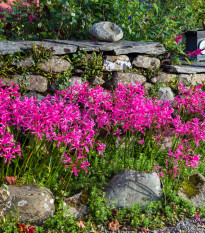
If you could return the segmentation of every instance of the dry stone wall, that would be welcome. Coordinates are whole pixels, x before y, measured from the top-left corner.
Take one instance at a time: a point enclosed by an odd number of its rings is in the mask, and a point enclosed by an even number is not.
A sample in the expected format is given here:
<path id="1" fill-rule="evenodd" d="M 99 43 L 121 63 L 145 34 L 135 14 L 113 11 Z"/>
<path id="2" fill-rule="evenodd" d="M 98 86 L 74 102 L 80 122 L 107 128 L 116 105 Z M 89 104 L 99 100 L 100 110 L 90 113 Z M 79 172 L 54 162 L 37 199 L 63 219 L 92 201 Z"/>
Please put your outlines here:
<path id="1" fill-rule="evenodd" d="M 88 68 L 80 58 L 81 66 L 71 61 L 72 56 L 81 52 L 85 52 L 88 54 L 83 58 L 87 61 L 90 59 L 102 59 L 102 67 L 97 67 L 99 74 L 94 74 L 90 71 L 91 78 L 87 78 L 91 85 L 101 85 L 108 89 L 116 87 L 120 83 L 127 84 L 139 81 L 144 85 L 147 90 L 151 88 L 158 83 L 164 83 L 168 84 L 177 79 L 185 85 L 199 85 L 205 83 L 205 62 L 192 62 L 191 67 L 186 61 L 179 66 L 172 65 L 168 60 L 163 61 L 163 55 L 167 52 L 162 44 L 155 42 L 145 42 L 123 41 L 115 42 L 81 41 L 59 40 L 46 40 L 42 41 L 0 41 L 0 76 L 5 84 L 9 85 L 12 81 L 19 85 L 24 89 L 36 95 L 45 95 L 48 93 L 54 93 L 58 88 L 58 82 L 66 77 L 69 79 L 66 85 L 75 85 L 76 81 L 82 83 L 84 75 Z M 36 61 L 32 53 L 26 54 L 33 49 L 33 44 L 43 47 L 50 50 L 52 55 L 44 60 Z M 5 60 L 9 56 L 14 58 L 9 64 Z M 15 60 L 16 54 L 21 54 L 21 58 Z M 91 58 L 94 51 L 98 57 Z M 53 75 L 59 79 L 52 79 Z M 31 69 L 34 65 L 37 69 Z M 150 71 L 151 76 L 147 75 Z M 8 68 L 12 69 L 11 73 Z M 94 65 L 93 69 L 97 69 Z M 22 69 L 22 73 L 18 72 Z"/>

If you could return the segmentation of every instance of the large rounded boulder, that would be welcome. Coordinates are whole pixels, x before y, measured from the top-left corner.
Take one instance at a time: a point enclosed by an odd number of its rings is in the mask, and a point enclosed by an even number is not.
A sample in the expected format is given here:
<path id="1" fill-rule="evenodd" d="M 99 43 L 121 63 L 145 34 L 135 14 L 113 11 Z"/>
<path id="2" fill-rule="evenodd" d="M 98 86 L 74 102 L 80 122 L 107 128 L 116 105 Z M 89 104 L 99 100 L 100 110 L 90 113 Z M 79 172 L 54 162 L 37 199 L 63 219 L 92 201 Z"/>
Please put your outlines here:
<path id="1" fill-rule="evenodd" d="M 129 207 L 140 202 L 144 204 L 148 201 L 160 201 L 162 193 L 161 187 L 160 180 L 156 172 L 151 172 L 149 173 L 145 172 L 141 172 L 130 170 L 125 170 L 113 177 L 109 182 L 107 186 L 106 195 L 106 199 L 108 199 L 108 205 L 116 207 Z"/>
<path id="2" fill-rule="evenodd" d="M 123 37 L 123 33 L 120 27 L 115 24 L 114 23 L 105 21 L 105 22 L 96 23 L 91 27 L 89 31 L 93 37 L 94 36 L 97 39 L 102 41 L 113 42 L 119 41 Z"/>
<path id="3" fill-rule="evenodd" d="M 9 215 L 12 210 L 13 212 L 13 217 L 19 217 L 20 222 L 25 223 L 29 223 L 37 225 L 41 225 L 46 220 L 54 214 L 55 210 L 54 203 L 54 199 L 53 195 L 50 190 L 44 187 L 40 187 L 32 185 L 30 186 L 17 186 L 11 185 L 5 186 L 5 185 L 0 188 L 0 211 L 4 216 Z"/>

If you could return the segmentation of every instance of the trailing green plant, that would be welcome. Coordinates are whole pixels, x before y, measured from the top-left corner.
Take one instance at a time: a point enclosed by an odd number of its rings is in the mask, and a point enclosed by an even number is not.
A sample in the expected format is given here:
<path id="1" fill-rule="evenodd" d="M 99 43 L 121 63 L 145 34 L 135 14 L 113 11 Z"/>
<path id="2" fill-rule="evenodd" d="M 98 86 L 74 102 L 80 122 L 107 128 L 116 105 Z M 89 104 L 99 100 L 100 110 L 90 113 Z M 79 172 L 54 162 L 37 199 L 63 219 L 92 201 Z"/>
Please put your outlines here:
<path id="1" fill-rule="evenodd" d="M 74 67 L 77 68 L 83 69 L 84 73 L 82 74 L 82 78 L 85 80 L 89 80 L 94 78 L 97 76 L 100 78 L 104 77 L 103 76 L 103 61 L 102 52 L 97 55 L 95 51 L 91 54 L 87 54 L 87 52 L 86 51 L 80 52 L 82 51 L 78 51 L 76 54 L 73 54 L 72 61 Z"/>
<path id="2" fill-rule="evenodd" d="M 9 215 L 5 216 L 1 216 L 0 221 L 0 233 L 19 233 L 18 229 L 16 225 L 16 224 L 19 220 L 19 218 L 13 216 L 13 212 L 11 211 Z"/>
<path id="3" fill-rule="evenodd" d="M 32 49 L 29 51 L 27 51 L 28 54 L 32 56 L 32 57 L 35 62 L 35 63 L 39 63 L 40 62 L 49 60 L 53 55 L 53 53 L 52 49 L 49 49 L 47 48 L 42 44 L 38 46 L 34 43 L 32 45 Z"/>

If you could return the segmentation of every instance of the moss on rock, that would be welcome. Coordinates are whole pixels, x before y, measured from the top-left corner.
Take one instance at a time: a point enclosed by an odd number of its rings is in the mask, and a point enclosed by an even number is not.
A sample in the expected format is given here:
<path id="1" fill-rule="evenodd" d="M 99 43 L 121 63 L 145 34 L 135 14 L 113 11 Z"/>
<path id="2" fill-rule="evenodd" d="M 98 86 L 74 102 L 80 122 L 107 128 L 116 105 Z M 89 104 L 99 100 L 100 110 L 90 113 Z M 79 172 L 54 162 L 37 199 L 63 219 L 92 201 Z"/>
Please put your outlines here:
<path id="1" fill-rule="evenodd" d="M 205 182 L 198 172 L 197 174 L 195 174 L 189 177 L 183 181 L 182 186 L 181 184 L 182 190 L 181 190 L 189 199 L 190 197 L 190 199 L 194 197 L 200 193 L 200 189 L 201 185 L 203 185 Z"/>

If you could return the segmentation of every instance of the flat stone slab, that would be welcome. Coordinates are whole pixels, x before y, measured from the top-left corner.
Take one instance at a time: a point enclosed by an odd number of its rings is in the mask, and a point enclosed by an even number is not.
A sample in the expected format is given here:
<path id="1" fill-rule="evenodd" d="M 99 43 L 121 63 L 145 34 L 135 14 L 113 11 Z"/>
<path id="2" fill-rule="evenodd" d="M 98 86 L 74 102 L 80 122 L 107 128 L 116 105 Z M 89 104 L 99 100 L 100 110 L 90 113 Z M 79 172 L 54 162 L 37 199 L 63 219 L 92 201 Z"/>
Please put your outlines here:
<path id="1" fill-rule="evenodd" d="M 194 66 L 190 65 L 192 66 L 184 65 L 180 66 L 174 65 L 164 65 L 163 68 L 164 66 L 165 70 L 171 73 L 178 73 L 189 74 L 200 73 L 204 73 L 205 71 L 205 67 L 199 66 Z"/>
<path id="2" fill-rule="evenodd" d="M 205 67 L 205 61 L 198 62 L 194 61 L 189 61 L 191 62 L 191 66 L 204 67 Z M 183 61 L 181 60 L 182 65 L 185 65 L 190 66 L 190 65 L 187 61 Z"/>
<path id="3" fill-rule="evenodd" d="M 70 45 L 62 43 L 60 44 L 55 43 L 51 42 L 37 41 L 0 41 L 0 55 L 14 54 L 14 53 L 25 50 L 32 49 L 32 44 L 34 43 L 39 46 L 42 44 L 47 48 L 53 50 L 53 54 L 62 54 L 75 53 L 77 50 L 78 47 L 79 46 L 70 44 Z"/>
<path id="4" fill-rule="evenodd" d="M 155 42 L 143 42 L 127 41 L 111 42 L 85 41 L 63 40 L 54 40 L 49 39 L 42 41 L 0 41 L 0 55 L 13 54 L 16 52 L 26 50 L 32 48 L 32 44 L 40 45 L 42 44 L 46 47 L 53 50 L 53 54 L 65 54 L 74 53 L 78 50 L 92 52 L 92 51 L 101 52 L 99 51 L 106 52 L 111 52 L 116 55 L 128 54 L 135 53 L 139 54 L 156 55 L 164 54 L 166 51 L 163 45 L 159 43 Z"/>

